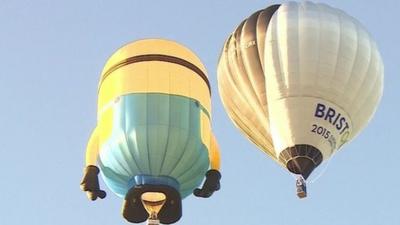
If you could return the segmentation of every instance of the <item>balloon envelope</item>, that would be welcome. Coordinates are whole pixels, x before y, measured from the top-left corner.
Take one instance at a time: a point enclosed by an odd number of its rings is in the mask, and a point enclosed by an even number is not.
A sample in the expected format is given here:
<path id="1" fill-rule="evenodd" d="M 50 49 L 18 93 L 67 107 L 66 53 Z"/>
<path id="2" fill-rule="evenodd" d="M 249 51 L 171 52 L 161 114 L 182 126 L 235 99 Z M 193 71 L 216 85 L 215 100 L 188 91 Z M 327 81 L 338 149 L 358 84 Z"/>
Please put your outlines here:
<path id="1" fill-rule="evenodd" d="M 103 71 L 99 87 L 98 114 L 98 127 L 100 143 L 99 163 L 105 183 L 113 192 L 122 197 L 133 187 L 146 184 L 155 185 L 166 185 L 177 190 L 183 198 L 191 194 L 194 189 L 200 185 L 210 165 L 208 150 L 211 146 L 211 130 L 210 119 L 211 115 L 210 92 L 208 80 L 204 67 L 196 56 L 188 49 L 174 42 L 157 39 L 149 39 L 135 42 L 124 46 L 111 56 Z"/>
<path id="2" fill-rule="evenodd" d="M 219 91 L 226 110 L 233 121 L 252 141 L 275 160 L 292 172 L 307 177 L 323 160 L 327 160 L 345 143 L 350 140 L 362 130 L 375 112 L 383 91 L 383 63 L 376 45 L 370 35 L 358 21 L 342 11 L 323 4 L 307 2 L 288 2 L 281 5 L 275 5 L 257 12 L 241 23 L 226 41 L 219 63 L 218 70 Z"/>

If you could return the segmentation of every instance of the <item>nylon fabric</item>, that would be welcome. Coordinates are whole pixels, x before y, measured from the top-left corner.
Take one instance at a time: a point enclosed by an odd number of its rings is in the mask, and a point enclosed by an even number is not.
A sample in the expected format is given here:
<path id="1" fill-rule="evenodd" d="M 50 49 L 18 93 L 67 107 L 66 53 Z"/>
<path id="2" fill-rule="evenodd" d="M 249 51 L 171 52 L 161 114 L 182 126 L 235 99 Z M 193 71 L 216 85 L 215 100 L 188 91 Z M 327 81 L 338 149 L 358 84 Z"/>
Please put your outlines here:
<path id="1" fill-rule="evenodd" d="M 268 105 L 266 96 L 265 81 L 263 69 L 263 63 L 265 32 L 267 28 L 269 19 L 278 6 L 278 4 L 271 9 L 261 10 L 253 14 L 247 19 L 242 22 L 228 38 L 225 43 L 218 65 L 218 87 L 220 96 L 227 113 L 235 126 L 243 132 L 248 139 L 249 139 L 262 150 L 279 163 L 274 152 L 272 142 L 270 135 L 268 113 Z"/>
<path id="2" fill-rule="evenodd" d="M 273 125 L 273 138 L 276 154 L 294 144 L 314 144 L 324 155 L 325 161 L 344 144 L 340 140 L 350 140 L 355 137 L 373 116 L 383 91 L 383 63 L 374 41 L 362 25 L 353 18 L 342 11 L 323 4 L 307 2 L 298 3 L 294 2 L 289 2 L 281 5 L 272 18 L 267 33 L 265 43 L 265 67 L 266 85 L 269 108 L 269 119 L 277 123 Z M 338 141 L 333 150 L 330 142 L 312 132 L 312 124 L 323 127 Z M 332 115 L 338 116 L 337 118 L 346 122 L 348 134 L 344 138 L 342 133 L 335 133 L 335 127 L 341 127 Z M 318 111 L 318 103 L 326 106 L 326 111 L 321 111 L 323 107 Z M 301 113 L 305 113 L 304 107 L 309 107 L 307 116 Z M 315 98 L 314 103 L 309 103 L 308 98 Z M 301 114 L 301 124 L 296 114 Z M 322 117 L 323 121 L 317 116 L 318 112 Z M 331 115 L 327 116 L 328 110 Z"/>
<path id="3" fill-rule="evenodd" d="M 282 150 L 298 145 L 309 145 L 320 150 L 324 160 L 328 160 L 338 149 L 357 135 L 373 116 L 383 92 L 383 63 L 376 44 L 370 35 L 358 21 L 344 12 L 324 4 L 308 2 L 286 2 L 281 5 L 274 5 L 256 12 L 242 22 L 226 40 L 218 64 L 218 87 L 220 96 L 227 113 L 234 125 L 240 129 L 242 133 L 275 161 L 286 167 L 276 158 Z"/>
<path id="4" fill-rule="evenodd" d="M 200 185 L 209 166 L 208 150 L 201 140 L 200 117 L 201 108 L 195 100 L 186 97 L 170 95 L 149 93 L 150 94 L 133 94 L 121 96 L 119 101 L 114 105 L 114 124 L 111 136 L 100 149 L 100 165 L 104 179 L 109 187 L 120 196 L 124 196 L 129 189 L 129 180 L 138 175 L 167 176 L 174 178 L 179 182 L 181 196 L 185 197 Z"/>

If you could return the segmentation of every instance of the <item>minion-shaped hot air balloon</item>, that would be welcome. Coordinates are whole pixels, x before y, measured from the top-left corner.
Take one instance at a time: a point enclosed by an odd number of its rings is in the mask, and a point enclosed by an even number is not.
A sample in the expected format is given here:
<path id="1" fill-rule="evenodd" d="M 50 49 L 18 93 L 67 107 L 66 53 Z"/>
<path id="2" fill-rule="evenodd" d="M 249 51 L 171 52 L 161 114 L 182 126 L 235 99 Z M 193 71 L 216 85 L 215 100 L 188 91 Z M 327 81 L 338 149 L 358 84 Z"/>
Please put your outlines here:
<path id="1" fill-rule="evenodd" d="M 181 200 L 191 194 L 201 197 L 207 197 L 220 188 L 220 157 L 216 140 L 211 129 L 211 112 L 210 85 L 203 64 L 190 50 L 175 42 L 158 39 L 148 39 L 134 42 L 122 47 L 110 57 L 103 70 L 98 88 L 98 116 L 97 125 L 90 138 L 87 148 L 84 176 L 81 186 L 91 200 L 105 197 L 105 192 L 100 190 L 97 175 L 100 171 L 107 186 L 116 194 L 124 199 L 123 208 L 123 216 L 128 221 L 138 223 L 149 219 L 150 223 L 160 223 L 169 224 L 178 221 L 181 216 Z M 199 188 L 205 176 L 206 178 L 203 187 Z"/>

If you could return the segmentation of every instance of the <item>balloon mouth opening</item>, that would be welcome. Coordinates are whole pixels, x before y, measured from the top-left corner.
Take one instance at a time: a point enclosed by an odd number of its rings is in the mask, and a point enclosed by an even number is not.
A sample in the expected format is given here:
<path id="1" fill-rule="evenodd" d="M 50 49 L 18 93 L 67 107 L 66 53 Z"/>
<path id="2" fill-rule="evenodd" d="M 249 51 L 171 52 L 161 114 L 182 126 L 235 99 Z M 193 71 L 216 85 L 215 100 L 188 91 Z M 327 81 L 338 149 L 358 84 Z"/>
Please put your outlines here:
<path id="1" fill-rule="evenodd" d="M 286 166 L 289 171 L 295 174 L 301 175 L 304 179 L 307 179 L 312 172 L 317 166 L 313 163 L 313 161 L 308 158 L 304 157 L 299 157 L 289 160 Z"/>
<path id="2" fill-rule="evenodd" d="M 181 197 L 178 191 L 169 185 L 151 184 L 140 184 L 131 188 L 126 195 L 123 206 L 123 216 L 128 222 L 137 223 L 143 222 L 147 220 L 150 224 L 170 224 L 179 220 L 182 215 L 182 210 Z"/>
<path id="3" fill-rule="evenodd" d="M 295 145 L 295 146 L 287 148 L 280 153 L 279 159 L 287 168 L 291 173 L 302 175 L 304 179 L 307 179 L 315 168 L 319 166 L 322 163 L 323 159 L 322 153 L 316 148 L 310 145 Z"/>
<path id="4" fill-rule="evenodd" d="M 149 215 L 148 221 L 149 220 L 155 220 L 155 222 L 159 221 L 158 219 L 158 215 L 161 209 L 164 205 L 166 201 L 167 197 L 163 192 L 143 192 L 141 196 L 141 201 L 145 209 Z M 159 223 L 154 223 L 157 224 Z"/>

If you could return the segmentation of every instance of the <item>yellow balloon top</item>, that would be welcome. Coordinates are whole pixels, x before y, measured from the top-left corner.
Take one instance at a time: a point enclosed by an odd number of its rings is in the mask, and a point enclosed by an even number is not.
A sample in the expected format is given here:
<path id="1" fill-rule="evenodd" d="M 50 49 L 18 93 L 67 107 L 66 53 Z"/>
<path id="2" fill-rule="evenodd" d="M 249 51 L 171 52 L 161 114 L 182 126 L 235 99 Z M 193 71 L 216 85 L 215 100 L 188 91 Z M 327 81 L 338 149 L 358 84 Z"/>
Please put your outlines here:
<path id="1" fill-rule="evenodd" d="M 98 88 L 98 109 L 99 115 L 119 96 L 130 93 L 146 93 L 150 92 L 171 94 L 189 97 L 197 100 L 211 114 L 210 90 L 210 86 L 205 67 L 197 56 L 187 48 L 175 42 L 162 39 L 144 39 L 127 44 L 116 51 L 107 61 L 102 72 Z M 163 74 L 168 74 L 168 76 L 160 76 Z"/>
<path id="2" fill-rule="evenodd" d="M 128 44 L 123 46 L 119 49 L 109 58 L 104 67 L 102 72 L 100 81 L 99 86 L 100 87 L 102 82 L 106 77 L 109 70 L 114 66 L 125 60 L 136 56 L 151 55 L 153 54 L 170 56 L 182 59 L 192 64 L 198 68 L 207 76 L 207 73 L 205 68 L 198 57 L 189 49 L 184 46 L 172 41 L 167 40 L 163 39 L 143 39 Z"/>

